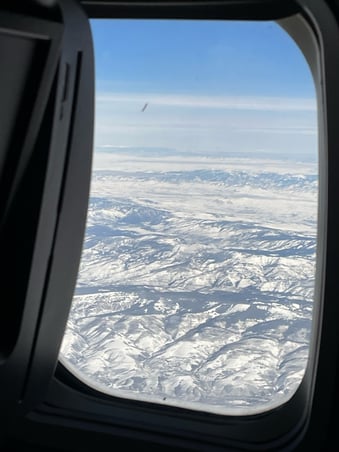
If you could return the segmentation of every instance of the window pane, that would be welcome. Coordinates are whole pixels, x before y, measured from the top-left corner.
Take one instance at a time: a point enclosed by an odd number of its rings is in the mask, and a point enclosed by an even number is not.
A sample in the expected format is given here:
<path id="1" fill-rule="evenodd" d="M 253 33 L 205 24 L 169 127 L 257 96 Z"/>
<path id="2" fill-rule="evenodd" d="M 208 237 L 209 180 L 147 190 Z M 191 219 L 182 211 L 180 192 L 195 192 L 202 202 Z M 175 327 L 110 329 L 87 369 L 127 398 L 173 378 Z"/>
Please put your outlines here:
<path id="1" fill-rule="evenodd" d="M 276 23 L 268 22 L 93 20 L 97 80 L 95 149 L 87 227 L 77 285 L 60 356 L 61 362 L 87 384 L 103 392 L 117 396 L 225 414 L 248 414 L 263 411 L 285 402 L 294 394 L 303 376 L 308 357 L 315 280 L 318 180 L 316 102 L 312 78 L 304 58 L 294 42 Z"/>

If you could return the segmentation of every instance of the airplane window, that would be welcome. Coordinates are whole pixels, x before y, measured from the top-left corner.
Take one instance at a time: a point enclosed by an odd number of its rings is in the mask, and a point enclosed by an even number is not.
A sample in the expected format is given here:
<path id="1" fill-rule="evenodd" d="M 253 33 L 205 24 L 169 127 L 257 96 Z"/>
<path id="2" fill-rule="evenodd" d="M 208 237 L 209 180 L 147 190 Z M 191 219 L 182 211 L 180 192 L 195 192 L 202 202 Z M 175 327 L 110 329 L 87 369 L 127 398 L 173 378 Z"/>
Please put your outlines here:
<path id="1" fill-rule="evenodd" d="M 86 233 L 76 289 L 60 355 L 61 362 L 81 380 L 91 387 L 114 396 L 222 414 L 251 414 L 268 410 L 289 400 L 301 382 L 308 359 L 316 265 L 318 175 L 317 113 L 314 84 L 307 63 L 294 41 L 274 22 L 135 20 L 91 20 L 96 60 L 96 121 L 94 158 Z"/>

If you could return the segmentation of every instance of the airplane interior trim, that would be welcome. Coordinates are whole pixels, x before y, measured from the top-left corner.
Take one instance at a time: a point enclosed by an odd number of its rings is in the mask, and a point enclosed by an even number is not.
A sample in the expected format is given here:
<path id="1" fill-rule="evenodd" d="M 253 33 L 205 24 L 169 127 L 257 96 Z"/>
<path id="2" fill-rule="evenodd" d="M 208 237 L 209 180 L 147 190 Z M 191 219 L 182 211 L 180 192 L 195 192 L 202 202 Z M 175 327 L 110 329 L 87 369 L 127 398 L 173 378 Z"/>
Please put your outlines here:
<path id="1" fill-rule="evenodd" d="M 339 2 L 335 0 L 218 0 L 153 1 L 113 0 L 11 0 L 0 4 L 0 180 L 0 237 L 3 263 L 2 278 L 3 309 L 0 321 L 0 389 L 1 411 L 0 450 L 39 451 L 66 451 L 119 450 L 124 447 L 145 448 L 151 451 L 306 451 L 310 450 L 331 451 L 339 449 L 337 430 L 339 394 L 339 292 L 338 275 L 339 243 L 339 126 Z M 76 282 L 85 230 L 90 184 L 94 127 L 95 81 L 93 47 L 89 18 L 102 18 L 232 20 L 276 20 L 297 43 L 310 67 L 316 88 L 318 119 L 319 175 L 319 197 L 317 263 L 312 334 L 308 364 L 302 383 L 292 398 L 284 404 L 266 412 L 245 416 L 226 416 L 108 396 L 88 387 L 61 365 L 58 358 Z"/>

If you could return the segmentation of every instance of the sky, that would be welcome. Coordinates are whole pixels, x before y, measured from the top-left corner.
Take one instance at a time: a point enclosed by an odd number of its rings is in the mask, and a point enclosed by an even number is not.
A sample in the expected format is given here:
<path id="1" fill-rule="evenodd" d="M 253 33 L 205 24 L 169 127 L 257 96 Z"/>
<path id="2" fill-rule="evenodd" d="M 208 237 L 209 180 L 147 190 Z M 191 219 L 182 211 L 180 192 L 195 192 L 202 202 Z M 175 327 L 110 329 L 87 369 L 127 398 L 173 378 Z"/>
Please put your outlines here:
<path id="1" fill-rule="evenodd" d="M 279 25 L 273 22 L 130 20 L 91 20 L 95 52 L 96 78 L 96 104 L 95 145 L 97 149 L 113 147 L 131 147 L 164 148 L 207 155 L 215 153 L 225 153 L 268 154 L 289 159 L 317 161 L 317 132 L 315 90 L 311 74 L 303 55 L 295 43 Z"/>

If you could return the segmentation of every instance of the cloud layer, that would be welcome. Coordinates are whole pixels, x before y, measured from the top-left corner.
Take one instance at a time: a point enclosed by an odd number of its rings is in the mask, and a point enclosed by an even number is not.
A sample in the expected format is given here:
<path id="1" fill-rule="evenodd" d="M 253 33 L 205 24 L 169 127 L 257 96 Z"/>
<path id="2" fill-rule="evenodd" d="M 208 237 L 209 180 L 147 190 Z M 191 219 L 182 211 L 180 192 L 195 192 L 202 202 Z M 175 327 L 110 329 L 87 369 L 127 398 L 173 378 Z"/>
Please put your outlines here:
<path id="1" fill-rule="evenodd" d="M 262 97 L 240 96 L 221 96 L 219 97 L 213 96 L 174 94 L 136 93 L 99 93 L 96 98 L 97 104 L 110 103 L 135 103 L 144 106 L 145 102 L 151 105 L 188 108 L 219 109 L 232 110 L 255 111 L 264 111 L 287 112 L 291 111 L 312 112 L 316 112 L 316 103 L 315 99 L 309 98 Z"/>

